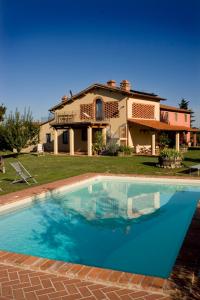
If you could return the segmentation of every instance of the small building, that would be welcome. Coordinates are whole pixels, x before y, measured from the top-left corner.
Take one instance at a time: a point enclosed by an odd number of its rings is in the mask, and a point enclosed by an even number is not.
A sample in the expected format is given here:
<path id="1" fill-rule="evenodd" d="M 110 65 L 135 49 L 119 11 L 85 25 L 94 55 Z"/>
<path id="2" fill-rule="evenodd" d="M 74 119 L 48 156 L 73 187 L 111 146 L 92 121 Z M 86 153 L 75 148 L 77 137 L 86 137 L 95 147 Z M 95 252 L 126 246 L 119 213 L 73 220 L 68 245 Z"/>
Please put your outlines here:
<path id="1" fill-rule="evenodd" d="M 190 110 L 185 110 L 174 107 L 161 104 L 165 99 L 153 93 L 144 92 L 131 89 L 131 83 L 127 80 L 123 80 L 118 87 L 113 79 L 104 84 L 96 83 L 74 95 L 69 98 L 64 95 L 59 103 L 51 108 L 49 112 L 53 113 L 54 117 L 40 126 L 40 142 L 43 143 L 45 151 L 50 151 L 57 155 L 60 151 L 72 155 L 76 153 L 87 153 L 90 157 L 92 154 L 92 144 L 94 141 L 96 132 L 101 130 L 105 143 L 111 140 L 116 142 L 120 145 L 126 145 L 132 147 L 137 153 L 146 148 L 152 155 L 156 155 L 156 147 L 158 143 L 160 134 L 164 132 L 169 133 L 177 150 L 179 150 L 179 146 L 182 141 L 190 142 L 190 132 L 195 130 L 190 127 Z"/>

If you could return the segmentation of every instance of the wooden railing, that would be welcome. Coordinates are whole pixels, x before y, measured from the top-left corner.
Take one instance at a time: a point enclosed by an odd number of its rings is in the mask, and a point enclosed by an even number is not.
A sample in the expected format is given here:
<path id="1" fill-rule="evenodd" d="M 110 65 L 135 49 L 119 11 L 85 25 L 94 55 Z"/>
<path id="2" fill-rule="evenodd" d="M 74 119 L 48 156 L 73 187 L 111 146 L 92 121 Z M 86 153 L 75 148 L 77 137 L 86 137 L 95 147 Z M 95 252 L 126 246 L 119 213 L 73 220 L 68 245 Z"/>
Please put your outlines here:
<path id="1" fill-rule="evenodd" d="M 91 117 L 87 114 L 85 114 L 85 118 L 84 119 L 80 117 L 80 111 L 65 111 L 67 112 L 59 113 L 55 113 L 55 117 L 52 123 L 59 124 L 67 124 L 79 122 L 87 123 L 88 122 L 100 122 L 98 123 L 105 122 L 109 122 L 109 119 L 104 117 L 103 117 L 100 119 L 96 120 L 96 119 Z"/>

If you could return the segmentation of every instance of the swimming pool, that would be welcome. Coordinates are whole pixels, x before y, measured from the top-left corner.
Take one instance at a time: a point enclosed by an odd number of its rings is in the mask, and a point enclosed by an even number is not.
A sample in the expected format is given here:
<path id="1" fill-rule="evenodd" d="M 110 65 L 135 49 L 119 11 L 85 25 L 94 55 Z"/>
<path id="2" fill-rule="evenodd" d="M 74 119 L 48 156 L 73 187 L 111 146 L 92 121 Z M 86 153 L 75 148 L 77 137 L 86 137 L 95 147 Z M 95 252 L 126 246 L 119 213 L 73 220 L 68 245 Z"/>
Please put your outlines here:
<path id="1" fill-rule="evenodd" d="M 27 206 L 0 216 L 0 249 L 20 253 L 94 266 L 133 273 L 156 276 L 165 278 L 169 276 L 200 197 L 200 187 L 196 185 L 190 185 L 182 183 L 175 184 L 173 180 L 162 182 L 150 180 L 134 179 L 123 177 L 97 177 L 75 187 L 53 191 L 50 195 L 37 200 Z"/>

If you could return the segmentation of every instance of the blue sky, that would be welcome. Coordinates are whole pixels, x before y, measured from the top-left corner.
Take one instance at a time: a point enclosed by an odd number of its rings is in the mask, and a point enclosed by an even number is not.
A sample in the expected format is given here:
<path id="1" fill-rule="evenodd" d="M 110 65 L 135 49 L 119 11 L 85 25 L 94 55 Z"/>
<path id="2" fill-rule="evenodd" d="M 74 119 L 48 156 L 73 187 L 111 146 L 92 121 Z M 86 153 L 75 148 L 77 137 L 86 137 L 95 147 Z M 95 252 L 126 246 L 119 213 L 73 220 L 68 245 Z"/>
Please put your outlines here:
<path id="1" fill-rule="evenodd" d="M 165 104 L 177 105 L 183 97 L 190 101 L 191 108 L 195 111 L 196 125 L 200 127 L 200 0 L 170 0 L 166 1 L 156 0 L 128 0 L 124 1 L 112 0 L 75 0 L 0 0 L 0 103 L 4 103 L 10 111 L 18 107 L 22 112 L 25 107 L 30 107 L 36 120 L 47 116 L 49 108 L 58 102 L 61 96 L 69 93 L 70 88 L 75 93 L 95 82 L 105 83 L 109 79 L 115 79 L 119 85 L 121 79 L 128 79 L 131 83 L 133 89 L 157 93 L 168 100 Z"/>

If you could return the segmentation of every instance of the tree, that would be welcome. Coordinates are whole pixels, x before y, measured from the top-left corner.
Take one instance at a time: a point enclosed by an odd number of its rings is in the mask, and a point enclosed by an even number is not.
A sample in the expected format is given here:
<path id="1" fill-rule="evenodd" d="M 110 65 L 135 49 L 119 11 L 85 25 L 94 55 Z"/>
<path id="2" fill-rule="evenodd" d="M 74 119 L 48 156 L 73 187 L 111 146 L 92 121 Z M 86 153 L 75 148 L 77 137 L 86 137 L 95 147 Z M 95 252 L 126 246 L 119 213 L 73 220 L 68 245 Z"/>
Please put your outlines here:
<path id="1" fill-rule="evenodd" d="M 18 154 L 19 153 L 20 153 L 22 149 L 28 146 L 37 144 L 38 142 L 39 126 L 33 122 L 33 118 L 31 113 L 29 109 L 28 112 L 24 111 L 24 114 L 19 114 L 21 113 L 17 110 L 16 109 L 15 113 L 10 113 L 3 123 L 2 126 L 2 133 L 9 148 L 12 149 L 16 149 Z"/>
<path id="2" fill-rule="evenodd" d="M 6 108 L 2 103 L 0 106 L 0 121 L 1 123 L 4 119 L 4 116 L 6 112 Z"/>
<path id="3" fill-rule="evenodd" d="M 190 109 L 189 108 L 189 102 L 191 102 L 187 100 L 183 98 L 182 97 L 180 104 L 179 102 L 179 107 L 182 109 L 190 110 L 190 127 L 192 127 L 192 123 L 193 124 L 195 120 L 194 116 L 194 112 Z"/>
<path id="4" fill-rule="evenodd" d="M 185 100 L 187 99 L 182 98 L 180 103 L 179 104 L 179 108 L 188 110 L 189 103 L 190 101 Z"/>

